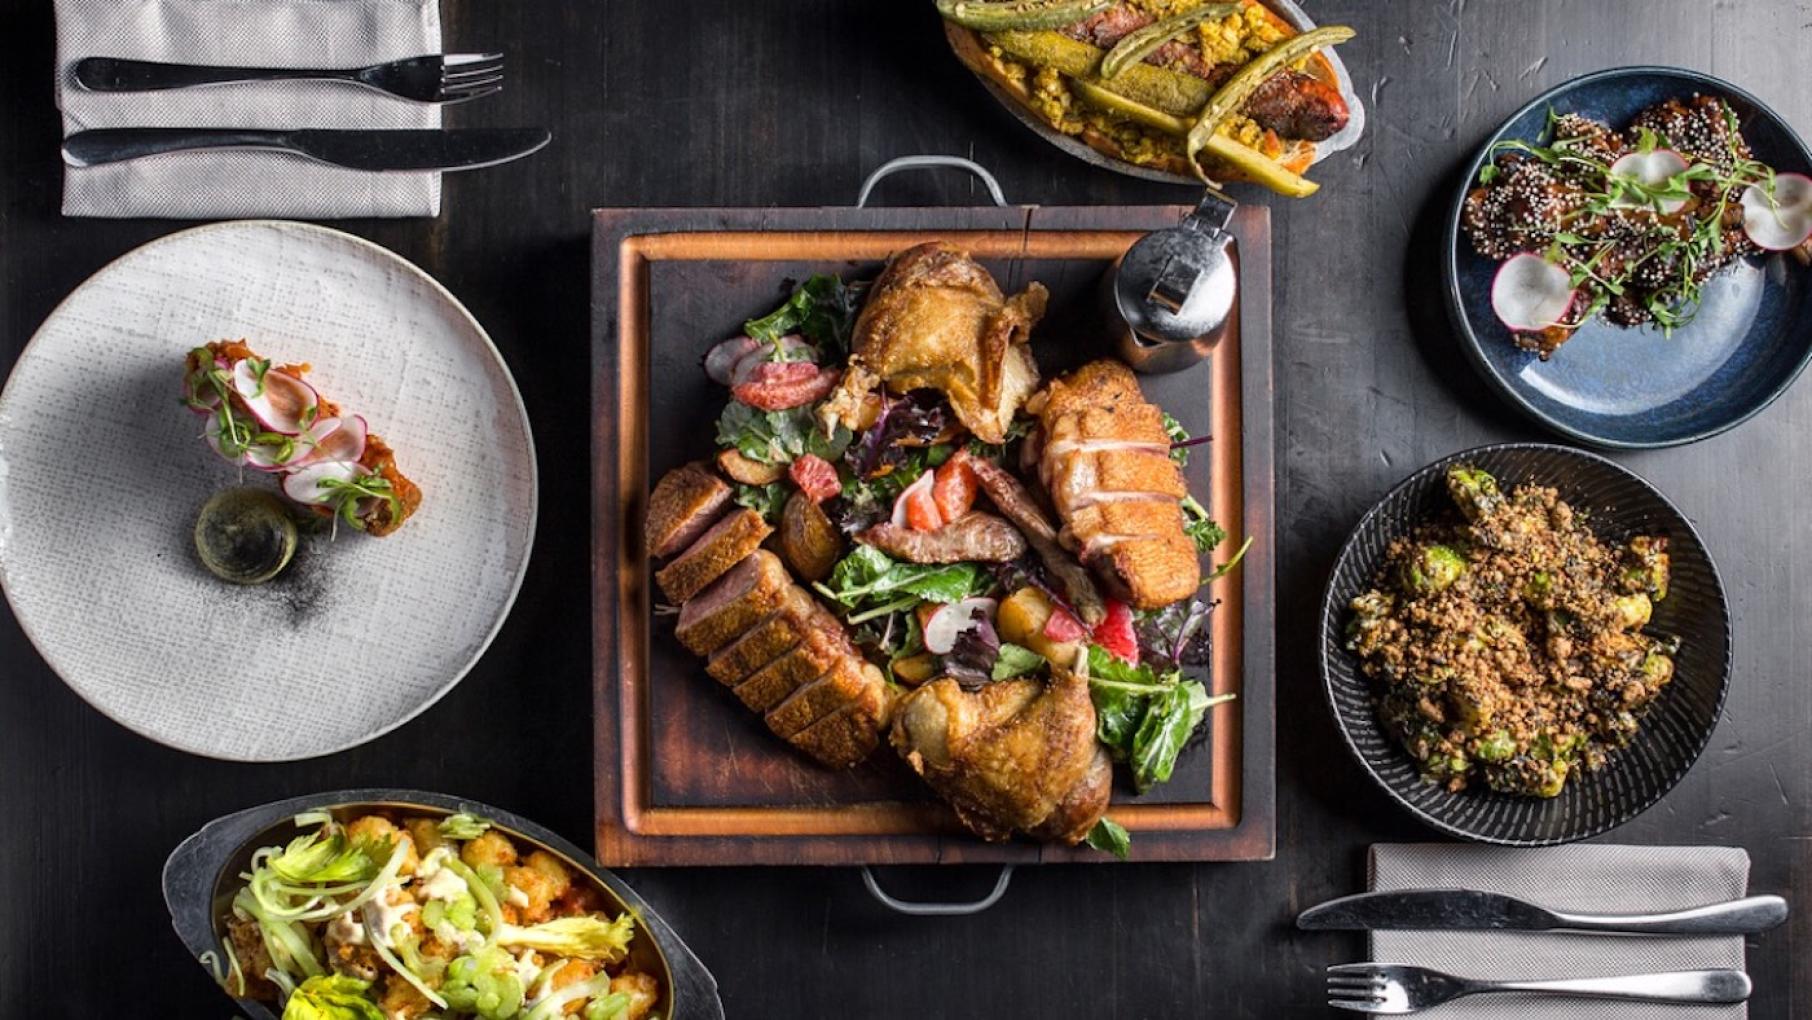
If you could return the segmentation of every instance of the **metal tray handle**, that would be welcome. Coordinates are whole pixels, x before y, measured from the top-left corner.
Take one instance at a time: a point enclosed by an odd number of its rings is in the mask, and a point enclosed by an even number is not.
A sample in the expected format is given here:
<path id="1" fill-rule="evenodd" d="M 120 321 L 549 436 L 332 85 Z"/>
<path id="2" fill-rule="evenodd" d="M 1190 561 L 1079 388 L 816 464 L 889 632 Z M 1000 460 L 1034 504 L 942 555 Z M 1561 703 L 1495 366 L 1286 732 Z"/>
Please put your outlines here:
<path id="1" fill-rule="evenodd" d="M 982 180 L 996 206 L 1005 208 L 1009 205 L 997 180 L 986 168 L 971 160 L 961 157 L 945 155 L 914 155 L 895 158 L 880 166 L 867 177 L 861 186 L 855 204 L 856 209 L 866 207 L 872 192 L 881 180 L 899 171 L 912 169 L 953 168 L 965 170 Z"/>
<path id="2" fill-rule="evenodd" d="M 905 901 L 892 896 L 882 889 L 872 869 L 865 865 L 861 867 L 862 878 L 869 894 L 879 903 L 897 913 L 914 916 L 964 916 L 977 914 L 990 908 L 1002 898 L 1007 890 L 1015 865 L 1002 865 L 993 889 L 982 899 L 966 902 Z"/>

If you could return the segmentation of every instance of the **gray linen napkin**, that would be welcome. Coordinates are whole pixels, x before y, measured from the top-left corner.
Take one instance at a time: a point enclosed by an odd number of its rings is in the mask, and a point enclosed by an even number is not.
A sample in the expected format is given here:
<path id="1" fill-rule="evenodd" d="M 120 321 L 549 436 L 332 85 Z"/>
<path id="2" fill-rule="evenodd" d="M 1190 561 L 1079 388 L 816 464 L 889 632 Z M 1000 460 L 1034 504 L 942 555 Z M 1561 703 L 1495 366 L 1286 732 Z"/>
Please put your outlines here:
<path id="1" fill-rule="evenodd" d="M 1742 848 L 1581 845 L 1533 849 L 1425 844 L 1378 844 L 1371 849 L 1371 888 L 1382 891 L 1416 888 L 1466 888 L 1500 892 L 1552 908 L 1605 913 L 1635 913 L 1685 908 L 1746 896 L 1749 858 Z M 1488 931 L 1372 932 L 1373 960 L 1421 965 L 1459 975 L 1491 979 L 1583 977 L 1745 966 L 1743 937 L 1673 938 Z M 1616 1020 L 1669 1017 L 1685 1020 L 1743 1020 L 1747 1006 L 1670 1005 L 1496 995 L 1458 1000 L 1429 1012 L 1441 1018 L 1501 1018 L 1557 1020 Z"/>
<path id="2" fill-rule="evenodd" d="M 57 96 L 66 135 L 86 128 L 172 126 L 272 128 L 431 128 L 441 126 L 440 109 L 345 85 L 314 82 L 249 83 L 141 93 L 100 93 L 83 90 L 73 81 L 73 65 L 84 56 L 104 56 L 205 64 L 325 67 L 359 66 L 441 50 L 439 0 L 55 0 L 58 31 Z M 196 218 L 275 216 L 303 218 L 434 216 L 440 211 L 440 179 L 437 173 L 368 173 L 331 167 L 282 153 L 221 151 L 170 154 L 87 168 L 65 167 L 63 214 L 70 216 Z"/>

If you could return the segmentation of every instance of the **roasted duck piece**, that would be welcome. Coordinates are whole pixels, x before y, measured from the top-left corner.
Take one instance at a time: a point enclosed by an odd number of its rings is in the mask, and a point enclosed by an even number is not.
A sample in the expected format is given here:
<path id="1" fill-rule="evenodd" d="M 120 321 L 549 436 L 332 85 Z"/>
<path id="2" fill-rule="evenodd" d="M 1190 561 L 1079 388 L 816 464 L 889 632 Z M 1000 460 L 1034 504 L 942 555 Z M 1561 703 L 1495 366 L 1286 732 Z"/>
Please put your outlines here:
<path id="1" fill-rule="evenodd" d="M 1178 465 L 1168 456 L 1170 443 L 1159 408 L 1145 400 L 1132 371 L 1117 360 L 1094 361 L 1050 383 L 1027 406 L 1040 419 L 1038 473 L 1063 524 L 1060 539 L 1101 579 L 1108 591 L 1137 609 L 1157 609 L 1193 595 L 1201 583 L 1196 547 L 1186 533 L 1181 501 L 1188 491 Z"/>
<path id="2" fill-rule="evenodd" d="M 1111 760 L 1096 739 L 1096 717 L 1086 680 L 1057 667 L 1050 681 L 1026 678 L 990 683 L 975 691 L 964 690 L 953 677 L 939 678 L 913 691 L 900 702 L 889 737 L 897 752 L 949 803 L 965 826 L 988 841 L 1003 841 L 1017 832 L 1038 840 L 1071 844 L 1079 842 L 1105 813 L 1111 790 Z"/>
<path id="3" fill-rule="evenodd" d="M 864 400 L 879 385 L 896 394 L 927 387 L 943 391 L 959 421 L 985 443 L 1002 443 L 1011 418 L 1037 386 L 1037 370 L 1027 344 L 1032 327 L 1043 315 L 1048 292 L 1037 282 L 1008 299 L 988 272 L 961 249 L 943 242 L 926 242 L 895 255 L 875 283 L 853 329 L 852 352 L 846 373 L 820 413 L 827 425 L 861 426 Z"/>
<path id="4" fill-rule="evenodd" d="M 672 603 L 684 603 L 756 550 L 773 530 L 756 511 L 739 507 L 716 521 L 681 554 L 656 574 L 657 583 Z"/>
<path id="5" fill-rule="evenodd" d="M 895 558 L 921 564 L 973 562 L 1005 562 L 1018 558 L 1026 549 L 1026 541 L 1013 525 L 1000 517 L 981 511 L 972 511 L 932 531 L 916 531 L 887 522 L 871 526 L 859 536 L 861 541 L 877 548 Z"/>

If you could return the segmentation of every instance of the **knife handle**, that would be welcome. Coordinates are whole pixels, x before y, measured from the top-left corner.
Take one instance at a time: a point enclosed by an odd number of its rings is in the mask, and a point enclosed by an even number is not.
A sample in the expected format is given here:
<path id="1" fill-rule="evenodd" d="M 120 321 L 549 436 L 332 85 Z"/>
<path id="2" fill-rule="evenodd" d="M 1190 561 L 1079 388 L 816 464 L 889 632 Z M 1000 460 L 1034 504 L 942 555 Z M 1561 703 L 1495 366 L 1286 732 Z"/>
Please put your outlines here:
<path id="1" fill-rule="evenodd" d="M 355 71 L 242 67 L 181 64 L 106 57 L 87 57 L 77 62 L 73 73 L 77 84 L 89 90 L 109 92 L 162 90 L 204 85 L 257 81 L 354 77 Z"/>
<path id="2" fill-rule="evenodd" d="M 1745 935 L 1759 933 L 1781 924 L 1788 917 L 1788 904 L 1780 896 L 1764 895 L 1676 911 L 1634 915 L 1599 915 L 1552 912 L 1558 923 L 1556 927 L 1573 930 L 1636 934 L 1671 935 Z"/>
<path id="3" fill-rule="evenodd" d="M 66 162 L 78 167 L 123 161 L 148 156 L 195 149 L 221 148 L 290 149 L 288 132 L 269 130 L 194 128 L 110 128 L 81 131 L 65 139 L 63 151 Z"/>

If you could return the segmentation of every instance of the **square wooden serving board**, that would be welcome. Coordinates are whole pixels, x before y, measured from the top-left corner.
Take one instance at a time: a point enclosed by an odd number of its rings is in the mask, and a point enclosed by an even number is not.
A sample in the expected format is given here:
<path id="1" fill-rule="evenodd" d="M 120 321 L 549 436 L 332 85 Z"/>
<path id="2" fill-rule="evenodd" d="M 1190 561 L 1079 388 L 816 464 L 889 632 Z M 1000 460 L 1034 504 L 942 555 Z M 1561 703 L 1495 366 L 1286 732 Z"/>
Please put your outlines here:
<path id="1" fill-rule="evenodd" d="M 1101 852 L 1018 842 L 991 845 L 962 831 L 952 815 L 885 745 L 854 771 L 832 772 L 817 766 L 774 737 L 672 637 L 670 617 L 658 617 L 641 531 L 651 482 L 678 465 L 715 454 L 715 419 L 729 398 L 700 368 L 704 352 L 783 300 L 792 283 L 820 271 L 871 280 L 889 254 L 925 240 L 944 239 L 967 248 L 1010 293 L 1037 279 L 1052 292 L 1048 314 L 1032 335 L 1033 353 L 1046 377 L 1110 351 L 1097 297 L 1104 271 L 1144 232 L 1178 223 L 1181 207 L 1020 208 L 600 209 L 593 214 L 593 579 L 597 853 L 606 866 L 1111 861 Z M 1212 691 L 1239 696 L 1212 709 L 1202 737 L 1184 751 L 1171 782 L 1139 797 L 1119 775 L 1110 816 L 1132 831 L 1134 860 L 1253 860 L 1274 854 L 1273 505 L 1269 218 L 1263 207 L 1244 207 L 1235 215 L 1242 285 L 1236 328 L 1208 362 L 1173 375 L 1141 377 L 1147 396 L 1211 443 L 1193 448 L 1186 470 L 1192 490 L 1231 536 L 1212 559 L 1222 561 L 1249 535 L 1255 540 L 1242 565 L 1214 584 Z"/>

